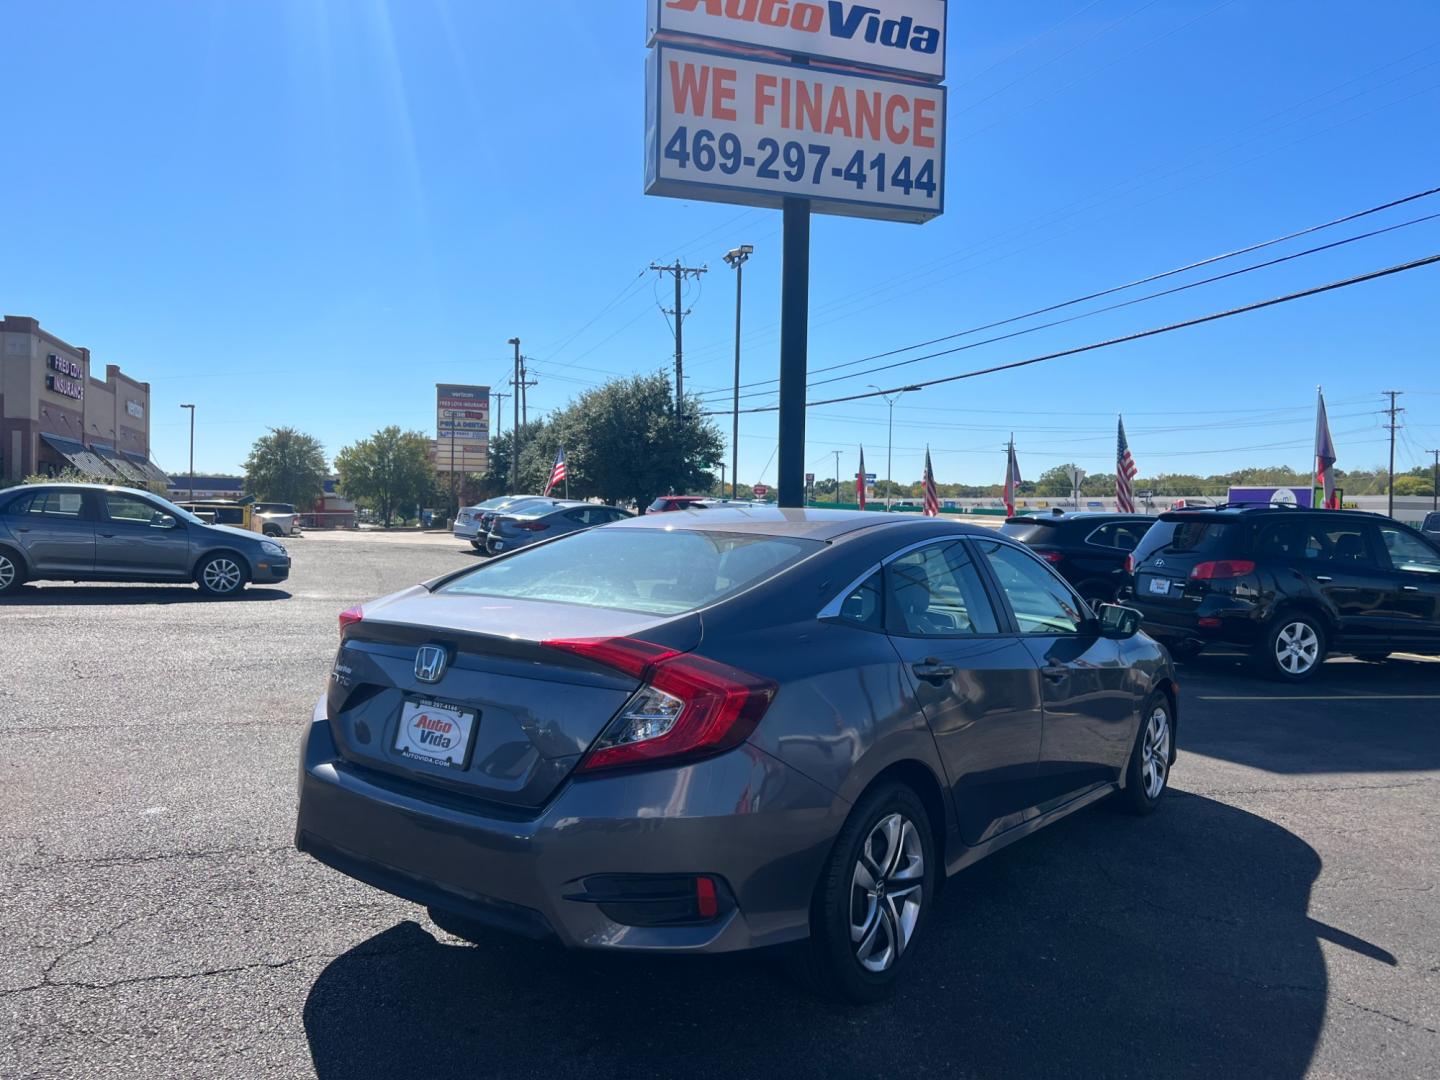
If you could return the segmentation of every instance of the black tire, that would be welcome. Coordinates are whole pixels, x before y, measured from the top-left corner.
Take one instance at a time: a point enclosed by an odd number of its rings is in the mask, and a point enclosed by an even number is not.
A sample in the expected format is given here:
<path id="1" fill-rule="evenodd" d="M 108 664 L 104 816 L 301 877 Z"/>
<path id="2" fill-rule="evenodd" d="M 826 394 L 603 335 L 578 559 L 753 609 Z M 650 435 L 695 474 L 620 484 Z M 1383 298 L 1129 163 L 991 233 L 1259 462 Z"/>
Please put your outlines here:
<path id="1" fill-rule="evenodd" d="M 264 535 L 268 537 L 277 538 L 283 535 L 282 531 L 279 526 L 271 524 L 265 524 L 262 530 Z"/>
<path id="2" fill-rule="evenodd" d="M 248 578 L 248 568 L 240 556 L 226 552 L 219 552 L 203 558 L 196 568 L 195 579 L 201 591 L 207 595 L 218 598 L 228 598 L 241 594 Z"/>
<path id="3" fill-rule="evenodd" d="M 811 906 L 810 939 L 798 946 L 794 955 L 796 972 L 810 989 L 823 996 L 854 1003 L 871 1003 L 888 997 L 917 950 L 932 906 L 941 869 L 927 811 L 914 790 L 897 782 L 885 784 L 866 794 L 854 808 L 837 837 L 817 883 Z M 857 884 L 863 851 L 869 867 L 877 855 L 882 873 L 878 895 Z M 872 836 L 884 837 L 882 823 L 898 815 L 900 843 L 886 852 L 870 843 Z M 873 930 L 857 944 L 852 938 L 851 924 L 858 917 Z M 864 948 L 871 964 L 884 964 L 881 970 L 868 970 L 857 953 Z M 918 875 L 913 877 L 915 848 L 922 855 Z M 911 898 L 918 893 L 918 908 L 910 909 Z M 897 926 L 902 947 L 894 950 Z M 907 920 L 911 930 L 907 938 L 902 927 Z M 881 933 L 887 943 L 881 951 Z M 893 954 L 886 962 L 885 950 Z"/>
<path id="4" fill-rule="evenodd" d="M 1270 678 L 1289 683 L 1299 683 L 1307 681 L 1319 672 L 1325 657 L 1327 640 L 1325 627 L 1315 616 L 1301 612 L 1283 612 L 1272 620 L 1252 657 L 1259 672 Z"/>
<path id="5" fill-rule="evenodd" d="M 9 549 L 0 548 L 0 595 L 12 594 L 19 589 L 26 579 L 25 565 L 19 556 Z"/>
<path id="6" fill-rule="evenodd" d="M 1127 767 L 1125 788 L 1116 793 L 1113 801 L 1117 808 L 1137 816 L 1148 815 L 1156 809 L 1168 788 L 1170 770 L 1176 755 L 1174 736 L 1174 710 L 1169 698 L 1158 690 L 1147 699 L 1141 713 L 1139 726 Z M 1153 752 L 1157 740 L 1156 728 L 1164 728 L 1158 739 L 1164 744 L 1159 755 Z"/>
<path id="7" fill-rule="evenodd" d="M 481 541 L 472 539 L 470 543 L 473 549 L 482 553 L 485 553 L 485 546 Z"/>

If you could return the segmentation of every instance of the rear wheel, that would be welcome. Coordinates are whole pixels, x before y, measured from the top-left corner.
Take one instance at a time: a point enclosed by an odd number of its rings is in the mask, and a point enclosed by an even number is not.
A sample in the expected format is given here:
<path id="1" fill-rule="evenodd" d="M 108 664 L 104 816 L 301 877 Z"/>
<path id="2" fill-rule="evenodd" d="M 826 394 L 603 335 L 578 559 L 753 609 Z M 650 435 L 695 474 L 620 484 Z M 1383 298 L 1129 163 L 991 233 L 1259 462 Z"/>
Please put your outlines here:
<path id="1" fill-rule="evenodd" d="M 1308 614 L 1286 613 L 1273 620 L 1255 656 L 1255 661 L 1264 674 L 1285 682 L 1301 682 L 1315 676 L 1325 658 L 1325 630 L 1316 618 Z"/>
<path id="2" fill-rule="evenodd" d="M 270 524 L 266 524 L 263 528 L 263 534 L 268 537 L 280 537 L 284 534 L 278 525 Z"/>
<path id="3" fill-rule="evenodd" d="M 905 784 L 891 783 L 871 791 L 856 806 L 836 840 L 816 888 L 811 911 L 811 936 L 799 951 L 801 973 L 812 989 L 824 995 L 860 1003 L 877 1001 L 889 995 L 910 958 L 932 903 L 940 868 L 926 810 L 915 792 Z"/>
<path id="4" fill-rule="evenodd" d="M 238 557 L 227 553 L 222 553 L 206 557 L 196 570 L 196 580 L 202 592 L 215 597 L 226 597 L 238 594 L 244 586 L 247 576 L 245 568 Z"/>
<path id="5" fill-rule="evenodd" d="M 0 595 L 6 595 L 18 589 L 25 579 L 25 573 L 24 568 L 18 557 L 8 550 L 0 549 Z"/>

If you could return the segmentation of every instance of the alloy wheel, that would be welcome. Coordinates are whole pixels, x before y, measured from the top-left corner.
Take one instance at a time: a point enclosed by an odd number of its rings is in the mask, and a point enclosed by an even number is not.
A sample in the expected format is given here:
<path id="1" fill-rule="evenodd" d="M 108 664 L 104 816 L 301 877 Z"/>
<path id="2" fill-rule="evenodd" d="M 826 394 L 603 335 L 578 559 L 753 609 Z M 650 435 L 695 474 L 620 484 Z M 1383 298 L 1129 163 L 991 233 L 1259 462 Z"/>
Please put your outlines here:
<path id="1" fill-rule="evenodd" d="M 1280 669 L 1288 675 L 1296 676 L 1306 674 L 1319 660 L 1319 638 L 1314 628 L 1305 622 L 1295 621 L 1283 626 L 1275 640 L 1275 660 Z"/>
<path id="2" fill-rule="evenodd" d="M 1157 707 L 1152 712 L 1147 723 L 1141 750 L 1141 775 L 1146 797 L 1152 801 L 1158 798 L 1163 791 L 1167 781 L 1171 752 L 1171 731 L 1168 714 L 1163 707 Z"/>
<path id="3" fill-rule="evenodd" d="M 17 573 L 15 564 L 6 554 L 0 554 L 0 592 L 6 591 L 15 581 Z"/>
<path id="4" fill-rule="evenodd" d="M 239 566 L 232 560 L 227 558 L 216 558 L 207 563 L 203 571 L 203 579 L 207 588 L 216 593 L 227 593 L 233 591 L 241 585 L 242 573 Z"/>
<path id="5" fill-rule="evenodd" d="M 891 813 L 878 820 L 864 841 L 852 875 L 850 914 L 850 936 L 857 960 L 867 971 L 880 973 L 892 966 L 908 946 L 917 925 L 924 893 L 925 871 L 924 851 L 919 832 L 911 821 L 901 813 Z"/>

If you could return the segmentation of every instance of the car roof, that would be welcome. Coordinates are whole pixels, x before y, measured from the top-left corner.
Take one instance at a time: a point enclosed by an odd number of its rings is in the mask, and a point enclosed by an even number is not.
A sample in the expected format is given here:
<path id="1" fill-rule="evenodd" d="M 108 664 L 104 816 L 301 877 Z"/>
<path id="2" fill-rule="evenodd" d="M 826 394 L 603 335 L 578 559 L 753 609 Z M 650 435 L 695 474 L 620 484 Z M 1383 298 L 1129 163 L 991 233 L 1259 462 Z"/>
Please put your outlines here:
<path id="1" fill-rule="evenodd" d="M 1061 515 L 1049 514 L 1017 515 L 1006 519 L 1006 524 L 1048 524 L 1057 525 L 1069 522 L 1087 522 L 1110 521 L 1153 520 L 1150 515 L 1138 513 L 1095 511 L 1082 511 L 1078 512 L 1067 512 Z"/>
<path id="2" fill-rule="evenodd" d="M 1369 511 L 1277 506 L 1225 506 L 1221 507 L 1201 507 L 1168 511 L 1160 515 L 1160 519 L 1168 522 L 1201 520 L 1218 521 L 1236 521 L 1253 519 L 1311 517 L 1322 515 L 1325 520 L 1346 520 L 1385 521 L 1392 520 L 1385 515 Z"/>
<path id="3" fill-rule="evenodd" d="M 825 541 L 870 528 L 932 522 L 939 526 L 948 526 L 950 536 L 956 532 L 995 537 L 995 530 L 962 522 L 952 518 L 918 518 L 912 514 L 895 514 L 854 510 L 837 510 L 814 508 L 783 508 L 776 506 L 720 506 L 702 511 L 683 510 L 632 517 L 606 526 L 607 530 L 629 528 L 749 533 L 778 536 L 796 536 Z"/>
<path id="4" fill-rule="evenodd" d="M 154 496 L 153 492 L 143 489 L 120 485 L 66 482 L 60 481 L 43 483 L 14 485 L 10 488 L 3 489 L 7 494 L 19 491 L 23 489 L 32 491 L 47 490 L 84 490 L 122 492 L 130 492 Z M 166 496 L 155 496 L 162 498 Z"/>

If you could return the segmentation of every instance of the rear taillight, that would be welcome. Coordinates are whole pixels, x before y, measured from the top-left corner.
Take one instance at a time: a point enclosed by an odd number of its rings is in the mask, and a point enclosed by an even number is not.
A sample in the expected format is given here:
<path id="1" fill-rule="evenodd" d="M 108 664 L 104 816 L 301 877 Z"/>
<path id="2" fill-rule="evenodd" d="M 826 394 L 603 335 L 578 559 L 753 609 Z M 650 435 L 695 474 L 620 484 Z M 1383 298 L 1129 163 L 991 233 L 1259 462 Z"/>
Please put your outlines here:
<path id="1" fill-rule="evenodd" d="M 1037 554 L 1046 561 L 1052 564 L 1057 564 L 1063 562 L 1065 558 L 1063 553 L 1056 551 L 1038 551 Z"/>
<path id="2" fill-rule="evenodd" d="M 601 734 L 577 769 L 587 771 L 635 765 L 661 760 L 692 759 L 719 753 L 737 746 L 751 734 L 778 691 L 776 683 L 709 659 L 629 638 L 546 640 L 545 646 L 570 652 L 640 679 L 643 683 Z"/>
<path id="3" fill-rule="evenodd" d="M 1135 571 L 1135 560 L 1133 554 L 1127 554 L 1125 559 L 1124 568 L 1126 573 L 1133 574 Z"/>
<path id="4" fill-rule="evenodd" d="M 1252 573 L 1257 565 L 1251 560 L 1217 560 L 1202 562 L 1193 567 L 1189 574 L 1190 580 L 1221 580 L 1237 578 Z"/>
<path id="5" fill-rule="evenodd" d="M 529 521 L 527 522 L 517 522 L 515 523 L 519 529 L 529 532 L 538 532 L 547 530 L 549 525 L 540 521 Z"/>
<path id="6" fill-rule="evenodd" d="M 356 605 L 342 612 L 339 616 L 339 631 L 342 641 L 345 636 L 347 629 L 351 626 L 362 621 L 363 617 L 363 607 Z"/>

